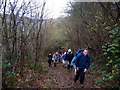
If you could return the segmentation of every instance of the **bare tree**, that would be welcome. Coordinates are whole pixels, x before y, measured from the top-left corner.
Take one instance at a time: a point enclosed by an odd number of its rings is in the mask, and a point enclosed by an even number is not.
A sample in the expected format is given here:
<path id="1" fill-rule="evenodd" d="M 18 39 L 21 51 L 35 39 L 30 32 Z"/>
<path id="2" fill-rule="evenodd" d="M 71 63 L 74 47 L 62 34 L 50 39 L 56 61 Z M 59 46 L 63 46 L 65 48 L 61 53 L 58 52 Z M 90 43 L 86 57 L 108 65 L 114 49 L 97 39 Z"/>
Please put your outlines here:
<path id="1" fill-rule="evenodd" d="M 40 3 L 38 7 L 37 4 L 30 2 L 24 2 L 24 1 L 20 4 L 19 5 L 19 0 L 15 0 L 12 2 L 11 2 L 7 0 L 3 0 L 1 4 L 0 2 L 0 12 L 1 10 L 0 19 L 1 23 L 2 23 L 0 27 L 1 28 L 2 42 L 3 57 L 2 59 L 4 64 L 5 61 L 9 62 L 10 66 L 11 67 L 5 68 L 2 69 L 6 72 L 3 72 L 3 75 L 6 75 L 6 73 L 9 69 L 10 72 L 17 72 L 23 75 L 24 69 L 24 65 L 27 64 L 31 64 L 31 63 L 35 65 L 36 68 L 37 66 L 37 62 L 40 61 L 40 55 L 42 54 L 41 50 L 42 44 L 44 37 L 44 28 L 47 27 L 43 25 L 44 20 L 45 16 L 45 6 L 46 2 Z M 3 78 L 3 81 L 6 81 L 6 78 Z M 4 84 L 5 86 L 5 82 L 3 82 Z"/>

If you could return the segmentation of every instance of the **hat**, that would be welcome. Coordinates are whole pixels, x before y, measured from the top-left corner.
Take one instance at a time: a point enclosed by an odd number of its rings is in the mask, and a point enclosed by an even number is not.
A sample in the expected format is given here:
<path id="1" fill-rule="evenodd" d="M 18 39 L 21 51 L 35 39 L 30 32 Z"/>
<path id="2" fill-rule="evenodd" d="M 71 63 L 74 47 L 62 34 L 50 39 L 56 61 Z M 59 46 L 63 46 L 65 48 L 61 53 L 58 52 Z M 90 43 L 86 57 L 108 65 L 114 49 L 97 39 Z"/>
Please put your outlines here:
<path id="1" fill-rule="evenodd" d="M 66 54 L 66 52 L 63 53 Z"/>
<path id="2" fill-rule="evenodd" d="M 58 52 L 54 53 L 57 54 L 58 54 Z"/>
<path id="3" fill-rule="evenodd" d="M 71 49 L 69 49 L 68 52 L 71 52 Z"/>
<path id="4" fill-rule="evenodd" d="M 77 49 L 79 50 L 75 53 L 77 54 L 81 53 L 81 49 Z"/>

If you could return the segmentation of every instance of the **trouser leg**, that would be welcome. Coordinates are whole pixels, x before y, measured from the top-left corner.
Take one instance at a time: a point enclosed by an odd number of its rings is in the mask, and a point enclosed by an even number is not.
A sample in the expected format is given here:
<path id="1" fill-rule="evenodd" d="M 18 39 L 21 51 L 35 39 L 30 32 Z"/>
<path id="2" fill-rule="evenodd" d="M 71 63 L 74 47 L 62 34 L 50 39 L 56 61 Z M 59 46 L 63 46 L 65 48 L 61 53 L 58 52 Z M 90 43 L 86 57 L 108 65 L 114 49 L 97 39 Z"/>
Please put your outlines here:
<path id="1" fill-rule="evenodd" d="M 63 59 L 62 58 L 63 66 L 65 65 L 65 60 Z"/>
<path id="2" fill-rule="evenodd" d="M 63 65 L 64 63 L 64 59 L 62 59 Z"/>
<path id="3" fill-rule="evenodd" d="M 67 67 L 69 71 L 70 69 L 69 60 L 68 62 L 67 60 Z"/>
<path id="4" fill-rule="evenodd" d="M 49 68 L 51 66 L 51 62 L 49 62 Z"/>
<path id="5" fill-rule="evenodd" d="M 80 83 L 83 84 L 84 82 L 85 74 L 84 69 L 82 70 L 80 70 Z"/>
<path id="6" fill-rule="evenodd" d="M 75 76 L 77 71 L 76 68 L 75 70 L 74 68 L 75 72 Z"/>
<path id="7" fill-rule="evenodd" d="M 73 65 L 70 65 L 71 71 L 73 69 Z M 70 61 L 70 63 L 71 63 L 71 62 Z"/>
<path id="8" fill-rule="evenodd" d="M 53 68 L 54 64 L 54 60 L 51 61 L 51 65 Z"/>
<path id="9" fill-rule="evenodd" d="M 70 65 L 68 63 L 68 70 L 70 70 Z"/>
<path id="10" fill-rule="evenodd" d="M 67 66 L 67 62 L 68 61 L 64 60 L 65 64 L 64 62 L 65 66 L 66 68 Z"/>
<path id="11" fill-rule="evenodd" d="M 50 61 L 49 63 L 49 68 L 50 66 Z"/>
<path id="12" fill-rule="evenodd" d="M 58 63 L 56 61 L 58 60 L 54 60 L 54 67 L 56 67 L 56 63 Z"/>
<path id="13" fill-rule="evenodd" d="M 54 67 L 56 67 L 56 63 L 54 63 Z"/>
<path id="14" fill-rule="evenodd" d="M 59 64 L 60 62 L 60 57 L 59 59 Z"/>
<path id="15" fill-rule="evenodd" d="M 77 69 L 76 74 L 74 78 L 75 83 L 78 79 L 80 75 L 79 76 L 80 73 Z"/>
<path id="16" fill-rule="evenodd" d="M 68 70 L 71 70 L 72 68 L 71 64 L 70 66 L 70 61 L 68 65 Z"/>

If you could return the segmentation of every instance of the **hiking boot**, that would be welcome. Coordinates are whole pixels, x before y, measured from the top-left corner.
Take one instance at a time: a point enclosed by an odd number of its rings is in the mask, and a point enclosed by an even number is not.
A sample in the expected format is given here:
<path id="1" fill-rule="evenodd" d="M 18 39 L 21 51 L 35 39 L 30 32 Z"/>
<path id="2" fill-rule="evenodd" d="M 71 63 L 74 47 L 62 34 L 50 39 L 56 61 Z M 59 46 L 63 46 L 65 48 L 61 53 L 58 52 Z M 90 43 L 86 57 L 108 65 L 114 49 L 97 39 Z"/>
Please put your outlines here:
<path id="1" fill-rule="evenodd" d="M 85 85 L 81 84 L 81 88 L 84 88 L 84 86 Z"/>
<path id="2" fill-rule="evenodd" d="M 75 82 L 73 85 L 73 88 L 77 88 L 77 84 Z"/>
<path id="3" fill-rule="evenodd" d="M 63 64 L 64 69 L 65 67 L 65 65 Z"/>
<path id="4" fill-rule="evenodd" d="M 74 80 L 74 82 L 75 84 L 77 80 Z"/>

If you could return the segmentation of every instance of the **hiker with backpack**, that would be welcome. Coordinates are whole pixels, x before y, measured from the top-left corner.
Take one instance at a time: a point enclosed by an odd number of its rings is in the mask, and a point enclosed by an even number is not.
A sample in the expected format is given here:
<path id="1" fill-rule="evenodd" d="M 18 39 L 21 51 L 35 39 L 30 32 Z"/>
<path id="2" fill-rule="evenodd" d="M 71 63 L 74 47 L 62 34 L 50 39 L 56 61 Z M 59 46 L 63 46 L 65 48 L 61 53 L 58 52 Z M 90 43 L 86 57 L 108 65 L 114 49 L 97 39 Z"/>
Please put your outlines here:
<path id="1" fill-rule="evenodd" d="M 74 79 L 75 84 L 78 79 L 80 76 L 80 83 L 83 88 L 83 86 L 85 75 L 86 70 L 87 71 L 90 66 L 90 55 L 87 53 L 89 53 L 88 49 L 84 49 L 84 51 L 78 55 L 77 55 L 75 64 L 76 66 L 76 71 L 77 69 L 76 75 Z"/>
<path id="2" fill-rule="evenodd" d="M 62 58 L 63 67 L 66 67 L 66 53 L 65 51 L 63 55 L 62 53 L 61 59 Z"/>
<path id="3" fill-rule="evenodd" d="M 75 63 L 76 57 L 78 54 L 76 53 L 71 62 L 71 67 L 72 65 L 75 71 L 75 76 L 76 74 L 76 67 Z"/>
<path id="4" fill-rule="evenodd" d="M 71 63 L 71 64 L 73 67 L 75 71 L 75 76 L 76 74 L 76 67 L 75 62 L 77 55 L 81 53 L 82 52 L 81 49 L 77 49 L 79 50 L 75 53 L 75 55 L 72 60 Z"/>

